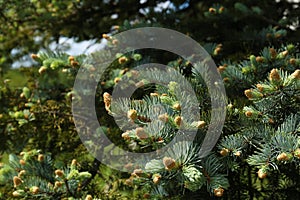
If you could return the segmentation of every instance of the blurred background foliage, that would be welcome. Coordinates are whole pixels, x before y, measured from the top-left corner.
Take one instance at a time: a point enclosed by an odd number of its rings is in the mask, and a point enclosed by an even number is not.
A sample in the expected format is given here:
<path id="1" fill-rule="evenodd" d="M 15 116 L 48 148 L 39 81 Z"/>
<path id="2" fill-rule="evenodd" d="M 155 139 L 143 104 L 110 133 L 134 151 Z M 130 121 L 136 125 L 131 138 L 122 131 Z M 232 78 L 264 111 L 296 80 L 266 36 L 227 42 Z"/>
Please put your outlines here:
<path id="1" fill-rule="evenodd" d="M 300 35 L 298 27 L 299 7 L 297 1 L 261 1 L 257 0 L 240 2 L 227 0 L 223 1 L 215 0 L 211 1 L 183 0 L 169 1 L 149 1 L 145 0 L 137 1 L 131 0 L 127 1 L 111 0 L 98 1 L 88 0 L 69 0 L 65 1 L 53 0 L 27 0 L 23 1 L 11 0 L 0 0 L 0 7 L 0 62 L 2 71 L 9 68 L 12 62 L 28 58 L 24 56 L 42 49 L 48 49 L 50 43 L 59 42 L 60 37 L 72 38 L 76 41 L 81 41 L 95 39 L 94 42 L 99 43 L 102 38 L 102 34 L 110 32 L 114 25 L 133 24 L 143 24 L 159 26 L 176 30 L 187 34 L 200 43 L 220 43 L 224 44 L 222 53 L 224 56 L 231 55 L 237 55 L 242 56 L 251 52 L 260 50 L 266 44 L 280 45 L 283 39 L 293 42 L 297 42 Z"/>

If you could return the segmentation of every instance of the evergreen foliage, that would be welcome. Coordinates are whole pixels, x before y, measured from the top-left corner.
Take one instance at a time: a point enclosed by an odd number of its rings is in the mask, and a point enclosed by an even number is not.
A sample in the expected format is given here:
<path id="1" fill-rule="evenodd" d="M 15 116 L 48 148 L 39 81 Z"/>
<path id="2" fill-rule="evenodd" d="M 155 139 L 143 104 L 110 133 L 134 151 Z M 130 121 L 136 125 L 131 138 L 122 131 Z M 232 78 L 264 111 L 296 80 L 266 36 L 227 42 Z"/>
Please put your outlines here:
<path id="1" fill-rule="evenodd" d="M 19 69 L 26 77 L 26 85 L 14 88 L 8 79 L 0 81 L 0 149 L 1 153 L 0 178 L 0 199 L 148 199 L 300 199 L 300 90 L 299 5 L 291 1 L 170 1 L 168 6 L 157 12 L 157 5 L 163 1 L 77 1 L 9 1 L 0 1 L 0 40 L 3 44 L 0 48 L 0 65 L 3 73 L 13 61 L 27 53 L 41 49 L 39 53 L 30 55 L 34 61 L 33 67 Z M 186 60 L 162 51 L 141 50 L 123 54 L 117 52 L 116 59 L 100 78 L 96 64 L 106 62 L 108 49 L 113 52 L 118 43 L 112 34 L 143 26 L 159 26 L 172 28 L 187 34 L 199 42 L 213 58 L 223 79 L 227 95 L 226 118 L 220 139 L 210 154 L 204 157 L 198 156 L 212 118 L 210 95 L 200 70 L 207 70 L 202 63 L 192 64 Z M 160 155 L 161 149 L 172 142 L 172 146 L 166 149 L 166 156 L 146 161 L 144 171 L 141 166 L 135 166 L 129 161 L 124 167 L 129 173 L 114 170 L 92 157 L 80 140 L 76 128 L 80 128 L 90 134 L 84 125 L 75 128 L 71 105 L 80 95 L 72 87 L 79 70 L 85 71 L 87 82 L 100 80 L 95 97 L 97 117 L 105 134 L 119 147 L 135 152 L 144 153 L 153 151 Z M 104 50 L 88 55 L 73 56 L 62 52 L 46 51 L 50 42 L 57 40 L 61 36 L 74 37 L 78 40 L 89 39 L 106 40 L 107 44 Z M 143 73 L 130 69 L 149 62 L 164 63 L 184 76 L 188 82 L 180 82 L 166 73 L 157 73 L 158 67 Z M 127 82 L 124 86 L 138 88 L 130 98 L 119 98 L 111 105 L 111 94 L 118 83 Z M 98 150 L 118 154 L 117 149 L 95 145 L 91 139 L 88 144 Z M 196 93 L 197 103 L 193 102 L 185 91 L 189 83 Z M 191 112 L 188 117 L 182 115 L 181 110 L 186 107 L 193 108 L 201 107 L 200 113 Z M 150 84 L 151 79 L 158 80 L 168 86 Z M 18 49 L 17 53 L 10 55 L 13 49 Z M 110 16 L 115 14 L 119 15 L 115 20 Z M 197 133 L 193 140 L 191 135 L 193 131 Z M 181 103 L 180 99 L 186 99 L 185 103 Z"/>

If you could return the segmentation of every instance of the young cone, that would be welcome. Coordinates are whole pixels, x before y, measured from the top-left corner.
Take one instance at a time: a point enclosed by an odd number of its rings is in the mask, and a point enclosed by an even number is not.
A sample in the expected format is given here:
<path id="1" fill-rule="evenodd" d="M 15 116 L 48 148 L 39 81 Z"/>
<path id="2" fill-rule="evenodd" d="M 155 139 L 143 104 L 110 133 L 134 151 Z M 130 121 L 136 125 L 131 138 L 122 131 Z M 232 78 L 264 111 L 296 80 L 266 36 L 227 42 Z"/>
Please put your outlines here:
<path id="1" fill-rule="evenodd" d="M 18 185 L 22 184 L 23 180 L 22 182 L 22 179 L 17 176 L 14 176 L 13 180 L 14 186 L 15 187 L 20 186 Z"/>
<path id="2" fill-rule="evenodd" d="M 218 188 L 214 189 L 214 195 L 217 197 L 222 197 L 224 192 L 224 189 L 222 188 Z"/>
<path id="3" fill-rule="evenodd" d="M 277 69 L 272 69 L 269 75 L 269 80 L 272 81 L 280 81 L 281 79 Z"/>
<path id="4" fill-rule="evenodd" d="M 166 170 L 169 170 L 173 169 L 176 165 L 176 164 L 175 160 L 170 157 L 164 157 L 163 159 L 163 163 L 165 167 Z"/>

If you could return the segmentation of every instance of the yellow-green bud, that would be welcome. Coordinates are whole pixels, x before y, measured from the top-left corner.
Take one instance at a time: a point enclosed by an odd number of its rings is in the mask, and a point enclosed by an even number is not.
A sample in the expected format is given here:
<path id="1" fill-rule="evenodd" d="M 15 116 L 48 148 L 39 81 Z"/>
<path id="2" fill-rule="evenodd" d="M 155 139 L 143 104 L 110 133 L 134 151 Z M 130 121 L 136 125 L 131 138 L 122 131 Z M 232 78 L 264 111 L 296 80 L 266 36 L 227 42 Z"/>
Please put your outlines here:
<path id="1" fill-rule="evenodd" d="M 39 192 L 39 187 L 35 186 L 34 186 L 30 188 L 31 193 L 34 194 L 38 194 Z"/>
<path id="2" fill-rule="evenodd" d="M 259 178 L 262 179 L 266 178 L 267 177 L 267 173 L 265 169 L 261 168 L 262 169 L 259 169 L 257 173 Z"/>
<path id="3" fill-rule="evenodd" d="M 221 149 L 220 154 L 223 156 L 227 156 L 229 152 L 230 151 L 226 148 L 222 148 L 224 149 Z"/>
<path id="4" fill-rule="evenodd" d="M 152 176 L 153 182 L 154 184 L 158 184 L 160 182 L 161 176 L 160 174 L 155 174 Z"/>
<path id="5" fill-rule="evenodd" d="M 93 200 L 92 196 L 91 195 L 87 195 L 85 199 L 86 200 Z"/>
<path id="6" fill-rule="evenodd" d="M 181 108 L 180 104 L 179 103 L 175 103 L 173 106 L 173 109 L 178 110 L 182 109 Z"/>
<path id="7" fill-rule="evenodd" d="M 38 157 L 38 161 L 41 162 L 44 160 L 44 155 L 43 154 L 39 154 Z"/>

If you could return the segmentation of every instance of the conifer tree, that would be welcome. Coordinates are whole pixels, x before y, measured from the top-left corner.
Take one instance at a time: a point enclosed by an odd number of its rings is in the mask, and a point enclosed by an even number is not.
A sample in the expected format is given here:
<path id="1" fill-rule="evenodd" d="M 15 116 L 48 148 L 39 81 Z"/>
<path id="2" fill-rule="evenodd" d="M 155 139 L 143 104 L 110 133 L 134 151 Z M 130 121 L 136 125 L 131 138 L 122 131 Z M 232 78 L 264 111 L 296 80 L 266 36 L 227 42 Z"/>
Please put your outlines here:
<path id="1" fill-rule="evenodd" d="M 72 56 L 61 52 L 41 51 L 31 56 L 36 63 L 33 67 L 20 69 L 28 79 L 27 85 L 17 88 L 12 87 L 9 80 L 1 80 L 0 91 L 0 133 L 2 138 L 0 148 L 2 155 L 0 169 L 0 198 L 5 199 L 15 198 L 26 199 L 91 199 L 95 198 L 110 199 L 186 199 L 207 199 L 211 198 L 230 199 L 299 199 L 300 165 L 300 70 L 299 33 L 299 6 L 293 1 L 192 1 L 170 1 L 167 7 L 158 12 L 156 8 L 161 1 L 142 3 L 103 2 L 89 1 L 63 2 L 53 1 L 49 4 L 44 2 L 30 1 L 23 5 L 11 6 L 18 1 L 2 2 L 0 19 L 9 23 L 1 23 L 0 41 L 4 41 L 1 51 L 0 64 L 4 66 L 9 64 L 11 50 L 18 46 L 14 37 L 23 42 L 24 53 L 44 47 L 58 36 L 76 36 L 79 40 L 90 38 L 107 40 L 107 48 L 91 55 Z M 91 155 L 83 145 L 77 132 L 71 107 L 79 93 L 72 87 L 78 70 L 86 71 L 88 81 L 98 80 L 97 67 L 86 61 L 92 58 L 100 63 L 105 61 L 107 49 L 114 50 L 119 41 L 115 40 L 114 33 L 145 26 L 159 26 L 172 28 L 188 35 L 197 40 L 213 58 L 223 79 L 227 95 L 226 118 L 220 139 L 210 154 L 201 159 L 198 155 L 210 122 L 211 104 L 208 90 L 198 69 L 203 66 L 199 63 L 194 65 L 186 60 L 165 52 L 137 51 L 126 54 L 119 54 L 99 82 L 95 98 L 97 116 L 106 135 L 118 146 L 130 151 L 142 153 L 159 150 L 170 142 L 179 133 L 183 135 L 166 152 L 167 156 L 144 163 L 145 171 L 129 162 L 124 166 L 130 173 L 119 172 L 105 165 Z M 141 76 L 131 68 L 150 62 L 164 63 L 179 72 L 188 80 L 196 94 L 198 103 L 202 109 L 197 120 L 181 117 L 181 110 L 185 105 L 180 104 L 178 97 L 186 97 L 181 83 L 175 81 L 170 77 L 162 75 L 155 77 L 166 83 L 167 87 L 148 84 L 147 77 L 141 82 L 132 82 L 138 89 L 131 98 L 121 99 L 111 106 L 111 96 L 115 86 L 128 78 Z M 45 44 L 41 46 L 35 43 L 33 38 L 21 40 L 31 34 L 30 29 L 34 24 L 40 27 L 33 35 L 40 36 Z M 79 18 L 89 13 L 90 24 L 83 28 L 78 28 Z M 181 130 L 198 130 L 194 141 L 189 140 L 188 133 Z M 159 103 L 163 111 L 158 110 L 154 116 L 150 108 Z M 26 8 L 23 14 L 19 10 L 26 4 L 34 5 L 37 9 Z M 99 8 L 112 11 L 102 15 L 98 13 Z M 120 14 L 118 20 L 108 19 L 112 14 Z M 60 21 L 61 17 L 70 23 L 65 24 Z M 91 28 L 95 23 L 101 31 Z M 106 151 L 119 153 L 112 149 L 106 148 Z M 104 147 L 98 146 L 98 151 L 104 151 Z M 131 7 L 126 13 L 120 10 Z M 41 34 L 45 28 L 50 31 Z M 4 30 L 9 33 L 4 37 Z M 85 129 L 84 124 L 78 128 Z M 39 15 L 30 15 L 35 12 Z M 94 145 L 92 140 L 89 145 Z M 138 15 L 141 10 L 146 9 Z"/>

